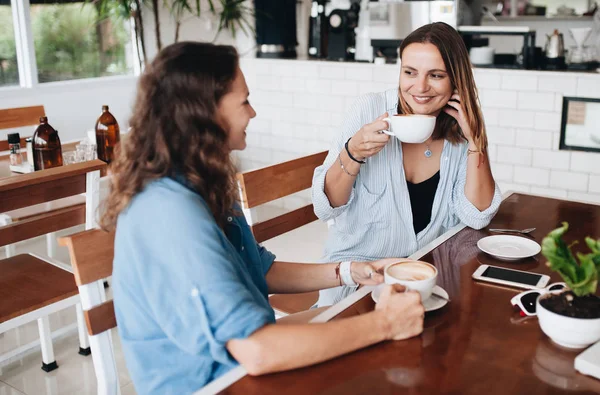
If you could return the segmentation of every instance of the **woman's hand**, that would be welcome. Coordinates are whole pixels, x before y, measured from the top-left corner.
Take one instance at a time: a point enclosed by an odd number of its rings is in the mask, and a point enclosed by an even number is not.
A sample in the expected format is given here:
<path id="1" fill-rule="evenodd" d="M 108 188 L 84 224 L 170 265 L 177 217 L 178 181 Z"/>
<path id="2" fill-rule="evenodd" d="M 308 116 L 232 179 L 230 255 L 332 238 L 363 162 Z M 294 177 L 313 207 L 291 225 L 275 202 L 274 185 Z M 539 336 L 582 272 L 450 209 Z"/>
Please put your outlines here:
<path id="1" fill-rule="evenodd" d="M 349 150 L 353 157 L 359 160 L 363 160 L 376 154 L 383 149 L 389 140 L 390 136 L 380 132 L 389 128 L 388 123 L 382 119 L 388 117 L 388 113 L 387 112 L 380 116 L 372 123 L 364 125 L 350 140 L 348 144 Z"/>
<path id="2" fill-rule="evenodd" d="M 386 339 L 403 340 L 420 334 L 423 330 L 424 315 L 425 311 L 421 301 L 420 294 L 415 291 L 406 291 L 405 287 L 399 284 L 385 285 L 376 306 L 376 311 L 380 316 L 386 328 Z"/>
<path id="3" fill-rule="evenodd" d="M 447 105 L 452 108 L 444 108 L 444 111 L 451 116 L 456 119 L 457 122 L 462 131 L 464 136 L 468 141 L 470 145 L 474 145 L 473 144 L 472 132 L 470 127 L 467 122 L 461 102 L 461 99 L 456 89 L 451 97 Z"/>
<path id="4" fill-rule="evenodd" d="M 370 262 L 352 262 L 350 269 L 353 280 L 357 283 L 363 285 L 376 285 L 384 282 L 383 270 L 388 265 L 400 261 L 400 258 L 388 258 Z"/>

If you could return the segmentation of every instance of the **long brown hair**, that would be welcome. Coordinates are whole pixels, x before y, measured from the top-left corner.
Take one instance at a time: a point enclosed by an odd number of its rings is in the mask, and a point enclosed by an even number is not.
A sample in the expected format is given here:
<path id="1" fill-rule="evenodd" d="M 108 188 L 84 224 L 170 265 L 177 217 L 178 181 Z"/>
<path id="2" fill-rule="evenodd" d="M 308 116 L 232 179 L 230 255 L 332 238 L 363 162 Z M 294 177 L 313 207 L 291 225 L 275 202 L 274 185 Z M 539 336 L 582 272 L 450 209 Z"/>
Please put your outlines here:
<path id="1" fill-rule="evenodd" d="M 441 55 L 451 82 L 452 88 L 457 90 L 460 97 L 465 116 L 472 132 L 473 140 L 481 152 L 487 152 L 487 139 L 484 121 L 479 102 L 477 90 L 467 49 L 459 33 L 447 23 L 437 22 L 420 27 L 407 36 L 402 42 L 400 48 L 400 59 L 405 48 L 414 43 L 430 43 L 437 47 Z M 461 131 L 456 120 L 451 116 L 443 111 L 437 116 L 436 127 L 433 135 L 434 139 L 444 138 L 453 143 L 464 141 L 464 136 Z M 399 113 L 414 113 L 399 91 L 400 102 Z"/>
<path id="2" fill-rule="evenodd" d="M 104 213 L 101 223 L 103 228 L 109 230 L 114 229 L 118 216 L 138 193 L 150 182 L 161 177 L 182 177 L 187 186 L 201 195 L 208 205 L 218 224 L 223 227 L 238 195 L 235 179 L 235 168 L 230 157 L 227 145 L 227 132 L 214 121 L 219 101 L 229 90 L 237 72 L 239 60 L 234 47 L 195 42 L 181 42 L 164 48 L 146 69 L 139 81 L 134 110 L 129 122 L 131 129 L 122 142 L 116 160 L 110 165 L 113 175 L 109 197 L 105 202 Z"/>

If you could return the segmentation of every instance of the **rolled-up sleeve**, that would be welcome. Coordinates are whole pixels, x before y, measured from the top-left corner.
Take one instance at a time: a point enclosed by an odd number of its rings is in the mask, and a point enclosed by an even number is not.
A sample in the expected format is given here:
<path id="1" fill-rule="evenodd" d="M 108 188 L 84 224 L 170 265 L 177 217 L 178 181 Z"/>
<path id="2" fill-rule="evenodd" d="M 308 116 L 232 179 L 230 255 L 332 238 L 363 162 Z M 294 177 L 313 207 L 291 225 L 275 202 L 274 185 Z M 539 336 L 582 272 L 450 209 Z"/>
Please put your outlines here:
<path id="1" fill-rule="evenodd" d="M 212 220 L 203 218 L 202 212 L 196 215 L 197 207 L 183 203 L 181 207 L 157 218 L 162 227 L 160 238 L 152 241 L 165 247 L 157 259 L 161 265 L 149 264 L 147 270 L 154 271 L 152 278 L 161 280 L 144 293 L 152 309 L 152 313 L 166 335 L 181 349 L 193 354 L 200 353 L 207 341 L 212 358 L 222 364 L 231 365 L 237 364 L 225 347 L 230 339 L 246 338 L 263 326 L 275 322 L 273 312 L 248 285 L 247 274 L 229 246 L 225 235 Z M 275 256 L 265 250 L 261 253 L 265 265 Z M 181 244 L 181 239 L 186 241 L 185 248 L 168 248 Z"/>
<path id="2" fill-rule="evenodd" d="M 348 202 L 344 205 L 333 208 L 325 192 L 325 178 L 328 170 L 337 163 L 339 154 L 344 147 L 345 142 L 357 132 L 364 124 L 363 120 L 364 116 L 363 114 L 369 105 L 367 96 L 362 96 L 357 99 L 346 113 L 339 132 L 334 138 L 331 143 L 328 154 L 323 164 L 315 169 L 312 185 L 312 199 L 315 213 L 318 218 L 325 221 L 336 217 L 343 213 L 353 201 L 355 192 L 353 186 Z"/>
<path id="3" fill-rule="evenodd" d="M 492 201 L 489 207 L 482 212 L 469 201 L 465 194 L 465 190 L 467 171 L 467 155 L 465 147 L 465 151 L 461 158 L 458 176 L 454 185 L 452 193 L 452 204 L 455 213 L 462 223 L 474 229 L 481 229 L 488 225 L 498 210 L 502 199 L 500 190 L 496 182 Z"/>

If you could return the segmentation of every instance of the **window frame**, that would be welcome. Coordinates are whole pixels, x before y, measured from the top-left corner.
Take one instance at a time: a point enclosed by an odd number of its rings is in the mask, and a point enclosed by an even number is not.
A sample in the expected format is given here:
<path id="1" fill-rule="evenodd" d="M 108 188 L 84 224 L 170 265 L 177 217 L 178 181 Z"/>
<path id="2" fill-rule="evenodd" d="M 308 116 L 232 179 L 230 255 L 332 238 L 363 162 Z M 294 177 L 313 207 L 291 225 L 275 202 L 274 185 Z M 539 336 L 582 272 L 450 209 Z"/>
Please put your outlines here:
<path id="1" fill-rule="evenodd" d="M 0 92 L 18 89 L 31 89 L 41 85 L 51 84 L 55 85 L 60 84 L 71 84 L 79 79 L 59 81 L 39 82 L 37 64 L 32 27 L 31 23 L 30 0 L 11 0 L 11 7 L 14 31 L 17 60 L 17 64 L 19 75 L 19 85 L 0 87 Z M 123 77 L 139 76 L 141 72 L 137 49 L 138 43 L 135 41 L 134 26 L 135 21 L 132 17 L 129 22 L 130 29 L 132 57 L 133 57 L 133 75 L 92 77 L 83 79 L 88 80 L 94 80 L 111 79 Z"/>

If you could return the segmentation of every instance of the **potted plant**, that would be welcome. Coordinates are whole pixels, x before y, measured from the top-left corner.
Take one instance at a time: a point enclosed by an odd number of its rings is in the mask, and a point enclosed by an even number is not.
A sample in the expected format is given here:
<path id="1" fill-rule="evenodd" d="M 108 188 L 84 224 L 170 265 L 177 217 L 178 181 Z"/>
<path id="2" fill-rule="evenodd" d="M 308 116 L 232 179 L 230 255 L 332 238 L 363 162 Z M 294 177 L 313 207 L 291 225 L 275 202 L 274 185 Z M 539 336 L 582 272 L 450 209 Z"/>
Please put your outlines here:
<path id="1" fill-rule="evenodd" d="M 562 237 L 568 229 L 568 223 L 563 222 L 563 226 L 550 232 L 542 241 L 542 253 L 548 260 L 547 264 L 550 269 L 560 274 L 568 287 L 565 291 L 545 293 L 537 299 L 537 314 L 542 331 L 556 343 L 562 346 L 570 348 L 583 348 L 600 340 L 600 298 L 595 295 L 600 267 L 600 239 L 596 240 L 586 236 L 585 241 L 591 252 L 587 254 L 577 253 L 577 260 L 571 251 L 571 246 L 566 244 Z"/>

